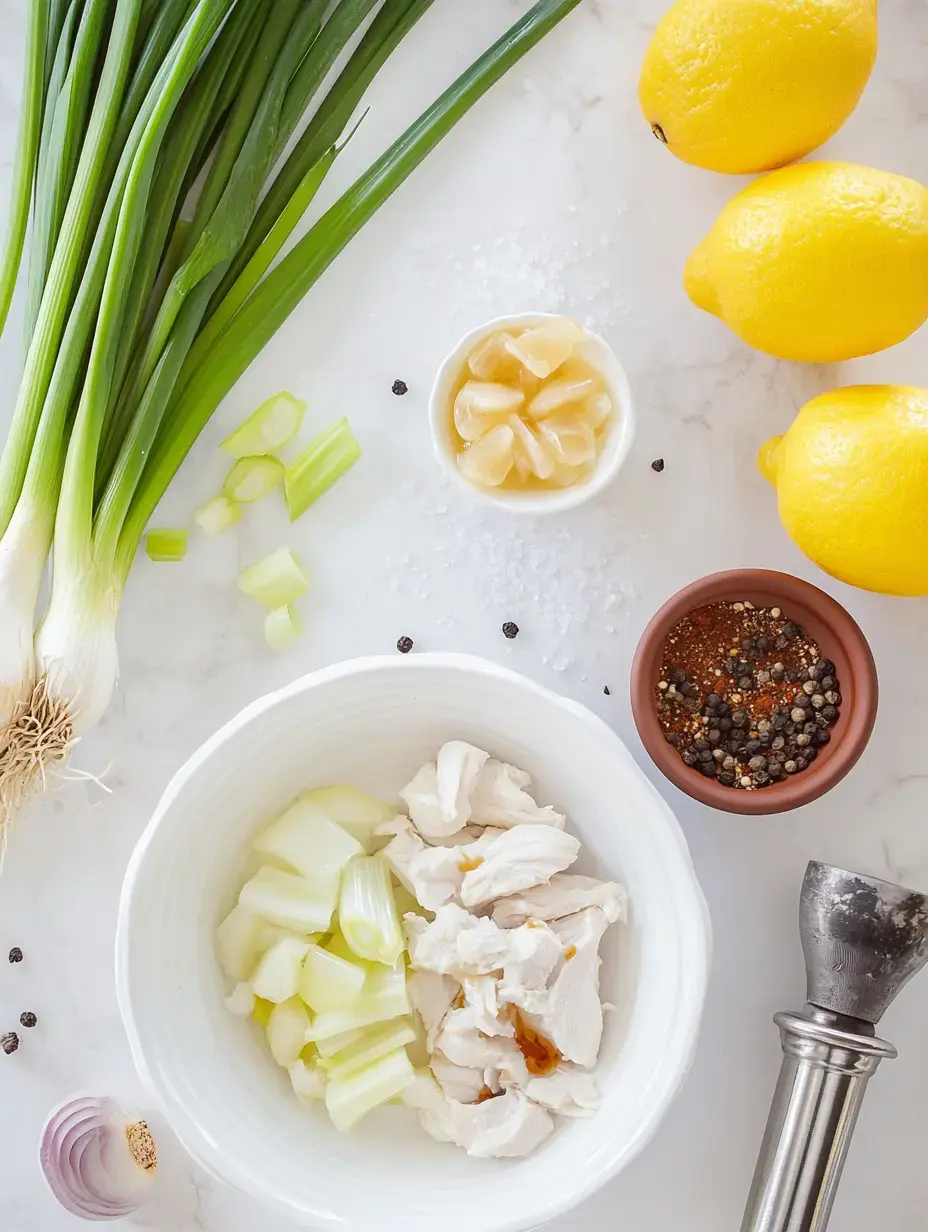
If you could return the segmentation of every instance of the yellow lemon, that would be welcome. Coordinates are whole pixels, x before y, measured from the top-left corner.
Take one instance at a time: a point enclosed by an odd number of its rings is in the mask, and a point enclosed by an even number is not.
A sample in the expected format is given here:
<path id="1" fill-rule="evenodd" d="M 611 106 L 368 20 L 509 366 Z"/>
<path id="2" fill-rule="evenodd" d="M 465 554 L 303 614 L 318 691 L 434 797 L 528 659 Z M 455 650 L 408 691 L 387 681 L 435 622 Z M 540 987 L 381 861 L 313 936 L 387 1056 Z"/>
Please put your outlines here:
<path id="1" fill-rule="evenodd" d="M 784 436 L 771 438 L 760 450 L 759 468 L 776 488 L 779 514 L 785 528 L 800 549 L 830 575 L 863 589 L 897 595 L 918 596 L 928 594 L 928 389 L 907 386 L 875 385 L 839 388 L 808 401 Z"/>
<path id="2" fill-rule="evenodd" d="M 901 342 L 928 318 L 928 190 L 914 180 L 860 165 L 835 162 L 810 162 L 782 169 L 750 184 L 723 208 L 709 234 L 690 255 L 684 274 L 684 287 L 695 304 L 716 315 L 747 343 L 781 359 L 832 363 L 871 353 Z"/>
<path id="3" fill-rule="evenodd" d="M 639 86 L 640 106 L 653 131 L 682 161 L 720 172 L 750 173 L 778 168 L 811 152 L 836 132 L 854 110 L 870 74 L 877 51 L 877 0 L 677 0 L 660 22 L 645 56 Z"/>

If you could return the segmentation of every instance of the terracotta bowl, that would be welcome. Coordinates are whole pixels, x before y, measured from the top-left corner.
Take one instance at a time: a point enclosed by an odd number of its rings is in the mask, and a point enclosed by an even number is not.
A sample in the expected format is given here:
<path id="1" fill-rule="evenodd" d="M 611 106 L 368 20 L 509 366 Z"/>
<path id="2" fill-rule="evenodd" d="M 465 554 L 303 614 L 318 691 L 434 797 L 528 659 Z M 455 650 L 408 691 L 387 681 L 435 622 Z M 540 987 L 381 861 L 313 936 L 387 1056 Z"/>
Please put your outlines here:
<path id="1" fill-rule="evenodd" d="M 757 569 L 720 572 L 701 579 L 682 589 L 660 608 L 643 633 L 633 661 L 630 686 L 632 710 L 641 740 L 655 764 L 672 783 L 693 798 L 722 811 L 753 815 L 775 814 L 798 808 L 822 796 L 847 774 L 864 750 L 874 726 L 878 704 L 878 681 L 872 653 L 861 629 L 845 609 L 826 593 L 803 580 L 778 572 Z M 685 765 L 677 751 L 667 743 L 657 715 L 655 693 L 664 641 L 680 619 L 698 607 L 714 602 L 746 600 L 758 607 L 780 606 L 786 617 L 800 624 L 818 645 L 823 656 L 835 662 L 842 698 L 839 718 L 831 729 L 831 742 L 821 748 L 815 762 L 804 771 L 761 790 L 746 791 L 724 786 Z"/>

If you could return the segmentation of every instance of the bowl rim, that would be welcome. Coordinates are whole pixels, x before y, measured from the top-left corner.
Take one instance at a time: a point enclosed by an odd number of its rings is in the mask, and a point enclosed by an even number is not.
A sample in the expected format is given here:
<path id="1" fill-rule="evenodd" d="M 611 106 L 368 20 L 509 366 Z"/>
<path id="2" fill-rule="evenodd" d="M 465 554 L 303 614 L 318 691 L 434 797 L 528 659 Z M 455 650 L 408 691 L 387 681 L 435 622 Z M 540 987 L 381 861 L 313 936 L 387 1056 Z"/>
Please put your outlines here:
<path id="1" fill-rule="evenodd" d="M 589 342 L 602 349 L 613 369 L 612 375 L 602 372 L 610 393 L 622 412 L 589 480 L 569 488 L 525 494 L 484 489 L 470 483 L 462 475 L 447 441 L 445 388 L 448 382 L 454 378 L 473 346 L 484 337 L 508 326 L 536 326 L 552 320 L 562 319 L 570 314 L 529 311 L 498 316 L 465 333 L 439 366 L 429 397 L 428 411 L 433 453 L 456 487 L 482 502 L 520 514 L 554 513 L 576 508 L 596 496 L 612 483 L 625 463 L 634 441 L 636 424 L 634 404 L 627 373 L 613 348 L 600 334 L 582 324 Z"/>
<path id="2" fill-rule="evenodd" d="M 161 1090 L 146 1062 L 141 1036 L 134 1020 L 128 974 L 133 892 L 154 834 L 192 776 L 228 738 L 284 700 L 309 689 L 350 676 L 387 670 L 411 672 L 447 668 L 498 677 L 570 711 L 578 721 L 614 744 L 647 793 L 654 798 L 663 822 L 660 831 L 667 860 L 677 860 L 675 893 L 691 924 L 677 939 L 685 949 L 685 982 L 681 984 L 675 1012 L 675 1058 L 661 1076 L 662 1086 L 636 1133 L 608 1162 L 563 1199 L 551 1204 L 540 1219 L 546 1223 L 572 1210 L 625 1168 L 651 1140 L 691 1069 L 699 1038 L 711 962 L 712 940 L 711 919 L 682 828 L 665 800 L 645 775 L 617 733 L 583 704 L 566 698 L 516 672 L 478 656 L 427 651 L 407 660 L 388 655 L 358 657 L 319 669 L 256 699 L 233 716 L 196 750 L 172 777 L 129 859 L 120 896 L 115 943 L 117 1002 L 134 1064 L 143 1086 L 188 1154 L 209 1174 L 305 1226 L 323 1227 L 323 1221 L 294 1206 L 285 1197 L 262 1188 L 259 1179 L 227 1170 L 223 1153 L 196 1127 L 196 1120 L 180 1101 Z M 493 1222 L 493 1232 L 521 1232 L 538 1225 L 538 1211 Z"/>
<path id="3" fill-rule="evenodd" d="M 629 684 L 631 707 L 638 734 L 651 759 L 667 779 L 691 798 L 724 812 L 755 816 L 777 814 L 799 808 L 821 797 L 847 775 L 863 753 L 873 731 L 878 707 L 879 686 L 875 662 L 866 636 L 848 611 L 831 595 L 803 579 L 779 571 L 747 568 L 716 572 L 695 580 L 672 595 L 656 612 L 641 635 L 633 659 Z M 677 622 L 698 606 L 753 590 L 763 589 L 782 594 L 785 608 L 793 597 L 824 616 L 848 659 L 855 688 L 855 703 L 828 759 L 814 764 L 800 774 L 757 792 L 737 791 L 693 772 L 666 741 L 659 723 L 653 694 L 659 658 L 666 637 Z"/>

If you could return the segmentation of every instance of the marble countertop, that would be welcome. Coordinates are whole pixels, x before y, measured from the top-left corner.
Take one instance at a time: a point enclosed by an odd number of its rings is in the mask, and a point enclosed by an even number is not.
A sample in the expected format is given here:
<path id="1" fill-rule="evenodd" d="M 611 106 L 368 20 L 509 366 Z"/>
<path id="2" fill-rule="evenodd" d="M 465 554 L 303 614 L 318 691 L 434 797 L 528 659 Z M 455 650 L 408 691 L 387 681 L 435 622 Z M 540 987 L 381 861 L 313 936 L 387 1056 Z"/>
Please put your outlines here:
<path id="1" fill-rule="evenodd" d="M 343 255 L 229 396 L 164 501 L 162 524 L 173 524 L 216 489 L 224 467 L 216 442 L 268 393 L 286 386 L 309 399 L 312 426 L 348 413 L 364 449 L 363 461 L 290 532 L 277 502 L 268 501 L 219 542 L 195 538 L 182 566 L 136 565 L 120 624 L 121 683 L 105 722 L 75 750 L 74 769 L 104 775 L 108 793 L 88 779 L 64 783 L 18 822 L 0 887 L 0 953 L 21 945 L 25 962 L 0 968 L 0 1030 L 33 1009 L 40 1024 L 0 1066 L 0 1227 L 5 1232 L 57 1232 L 77 1225 L 51 1201 L 36 1167 L 37 1132 L 49 1107 L 78 1087 L 140 1100 L 112 989 L 112 945 L 120 882 L 130 851 L 170 776 L 205 738 L 249 700 L 301 674 L 343 658 L 390 650 L 404 633 L 420 648 L 477 652 L 588 704 L 620 733 L 682 820 L 715 922 L 715 959 L 701 1040 L 691 1077 L 652 1143 L 627 1171 L 558 1228 L 713 1231 L 737 1228 L 780 1059 L 773 1012 L 800 1003 L 804 985 L 795 921 L 798 889 L 807 859 L 816 857 L 928 889 L 925 603 L 865 595 L 824 578 L 790 543 L 776 521 L 773 496 L 754 466 L 757 447 L 817 391 L 856 379 L 924 383 L 928 331 L 884 354 L 838 368 L 791 366 L 752 352 L 686 300 L 679 281 L 684 258 L 739 183 L 682 165 L 653 140 L 636 107 L 638 63 L 665 0 L 587 0 L 470 115 Z M 637 636 L 656 607 L 680 585 L 717 568 L 754 565 L 782 569 L 824 586 L 851 610 L 870 638 L 881 676 L 881 716 L 864 760 L 828 797 L 792 815 L 754 820 L 717 814 L 685 798 L 658 777 L 639 744 L 630 716 L 626 680 Z M 430 454 L 426 397 L 437 364 L 465 330 L 497 313 L 535 309 L 569 310 L 606 334 L 626 364 L 639 412 L 638 440 L 619 482 L 595 504 L 556 519 L 522 520 L 479 507 L 447 485 Z M 928 1100 L 928 975 L 908 987 L 882 1024 L 901 1056 L 881 1068 L 866 1099 L 832 1222 L 842 1232 L 921 1229 L 928 1200 L 923 1110 Z M 375 84 L 371 112 L 337 169 L 331 190 L 342 186 L 522 10 L 528 0 L 439 0 Z M 920 0 L 883 5 L 880 59 L 859 108 L 826 152 L 928 180 L 927 6 Z M 162 1135 L 166 1175 L 159 1201 L 137 1224 L 160 1232 L 257 1232 L 268 1224 L 263 1209 L 199 1175 Z M 288 539 L 313 574 L 303 641 L 279 658 L 264 647 L 257 612 L 235 592 L 238 569 Z M 0 201 L 7 201 L 20 79 L 25 0 L 0 0 Z M 0 349 L 2 407 L 12 403 L 19 351 L 14 320 Z M 499 633 L 506 619 L 522 627 L 513 643 Z M 390 393 L 397 376 L 410 384 L 404 399 Z"/>

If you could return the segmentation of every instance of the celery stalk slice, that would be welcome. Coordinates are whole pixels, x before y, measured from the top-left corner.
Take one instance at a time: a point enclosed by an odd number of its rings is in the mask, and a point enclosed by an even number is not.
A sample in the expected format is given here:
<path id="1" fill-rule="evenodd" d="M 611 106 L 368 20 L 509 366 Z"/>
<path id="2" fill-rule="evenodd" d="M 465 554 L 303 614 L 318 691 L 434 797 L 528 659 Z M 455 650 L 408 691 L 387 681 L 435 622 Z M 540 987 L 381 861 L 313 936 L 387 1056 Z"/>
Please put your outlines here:
<path id="1" fill-rule="evenodd" d="M 266 1035 L 271 1052 L 277 1064 L 284 1068 L 288 1069 L 298 1061 L 305 1044 L 305 1035 L 310 1021 L 307 1010 L 299 998 L 295 997 L 275 1005 L 269 1014 L 266 1026 Z"/>
<path id="2" fill-rule="evenodd" d="M 240 520 L 243 512 L 240 504 L 229 496 L 220 495 L 199 506 L 195 514 L 195 520 L 206 533 L 211 536 L 216 536 L 223 533 Z"/>
<path id="3" fill-rule="evenodd" d="M 415 1072 L 404 1049 L 400 1048 L 368 1065 L 337 1080 L 330 1080 L 326 1086 L 325 1099 L 326 1107 L 335 1126 L 341 1132 L 347 1131 L 369 1112 L 397 1096 L 415 1081 Z"/>
<path id="4" fill-rule="evenodd" d="M 259 562 L 245 569 L 239 577 L 238 585 L 243 594 L 258 601 L 270 610 L 287 605 L 308 592 L 309 580 L 303 569 L 288 548 L 281 548 Z"/>
<path id="5" fill-rule="evenodd" d="M 355 1004 L 346 1010 L 321 1013 L 314 1018 L 306 1039 L 317 1043 L 356 1029 L 408 1015 L 411 1011 L 411 1004 L 407 993 L 405 969 L 401 967 L 395 970 L 382 968 L 369 973 L 360 997 Z"/>
<path id="6" fill-rule="evenodd" d="M 356 855 L 348 864 L 342 876 L 339 900 L 339 926 L 351 949 L 361 958 L 392 966 L 404 949 L 404 940 L 393 893 L 389 870 L 383 860 L 376 856 Z"/>
<path id="7" fill-rule="evenodd" d="M 287 809 L 252 842 L 253 849 L 261 854 L 269 855 L 289 865 L 307 879 L 327 886 L 337 884 L 340 873 L 349 860 L 361 851 L 360 844 L 313 805 L 298 800 Z"/>
<path id="8" fill-rule="evenodd" d="M 310 946 L 305 954 L 298 989 L 300 997 L 316 1014 L 347 1009 L 357 1002 L 365 982 L 367 973 L 364 967 L 341 958 L 317 946 Z"/>
<path id="9" fill-rule="evenodd" d="M 289 1000 L 299 992 L 303 961 L 310 948 L 310 944 L 300 937 L 285 935 L 262 956 L 252 979 L 252 989 L 256 996 L 276 1004 Z"/>
<path id="10" fill-rule="evenodd" d="M 312 441 L 307 448 L 286 471 L 284 477 L 285 495 L 290 521 L 294 522 L 339 478 L 361 457 L 361 450 L 347 419 L 343 418 L 329 426 Z"/>
<path id="11" fill-rule="evenodd" d="M 181 529 L 154 528 L 148 531 L 146 538 L 146 553 L 153 562 L 178 562 L 184 559 L 187 551 L 188 531 Z"/>
<path id="12" fill-rule="evenodd" d="M 240 458 L 232 467 L 223 485 L 222 494 L 242 503 L 253 503 L 262 498 L 281 482 L 285 474 L 283 465 L 275 458 L 267 456 L 245 457 Z"/>
<path id="13" fill-rule="evenodd" d="M 401 1019 L 379 1025 L 365 1032 L 359 1040 L 327 1058 L 320 1058 L 320 1067 L 326 1070 L 330 1081 L 339 1080 L 415 1040 L 416 1034 L 409 1020 Z"/>
<path id="14" fill-rule="evenodd" d="M 264 631 L 265 639 L 270 648 L 278 652 L 283 652 L 298 640 L 302 633 L 302 626 L 298 614 L 290 604 L 275 608 L 268 612 L 264 622 Z"/>
<path id="15" fill-rule="evenodd" d="M 330 1057 L 360 1040 L 366 1033 L 367 1028 L 355 1028 L 348 1031 L 330 1036 L 315 1043 L 315 1047 L 321 1064 L 323 1059 Z"/>
<path id="16" fill-rule="evenodd" d="M 312 789 L 301 794 L 300 799 L 310 802 L 320 808 L 333 820 L 359 841 L 368 850 L 377 826 L 397 816 L 397 808 L 367 793 L 349 786 L 334 785 Z"/>
<path id="17" fill-rule="evenodd" d="M 221 443 L 220 448 L 235 458 L 243 459 L 249 456 L 268 454 L 288 443 L 299 429 L 308 403 L 285 391 L 269 397 L 247 420 Z"/>
<path id="18" fill-rule="evenodd" d="M 303 934 L 329 931 L 335 904 L 334 895 L 326 895 L 319 886 L 303 877 L 271 866 L 263 866 L 243 887 L 239 897 L 240 904 L 272 924 Z"/>

